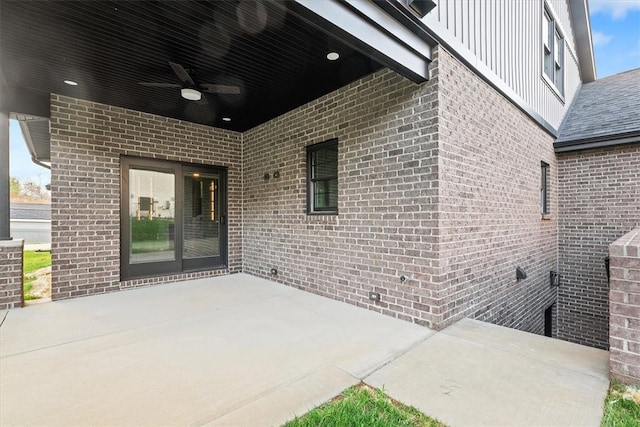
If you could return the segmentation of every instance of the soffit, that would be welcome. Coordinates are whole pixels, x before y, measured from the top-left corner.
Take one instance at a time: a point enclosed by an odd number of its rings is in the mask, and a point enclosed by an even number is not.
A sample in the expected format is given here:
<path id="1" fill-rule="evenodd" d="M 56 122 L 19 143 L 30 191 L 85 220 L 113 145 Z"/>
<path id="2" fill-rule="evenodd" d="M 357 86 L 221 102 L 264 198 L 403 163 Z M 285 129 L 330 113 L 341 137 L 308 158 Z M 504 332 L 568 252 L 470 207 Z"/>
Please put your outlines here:
<path id="1" fill-rule="evenodd" d="M 298 17 L 280 2 L 197 1 L 46 1 L 32 2 L 4 0 L 0 3 L 1 45 L 0 65 L 10 90 L 17 94 L 16 111 L 27 114 L 43 115 L 17 104 L 28 98 L 41 99 L 50 93 L 63 95 L 238 131 L 244 131 L 317 98 L 381 68 L 380 63 Z M 178 88 L 154 88 L 142 86 L 138 82 L 180 83 L 168 62 L 182 64 L 198 82 L 233 85 L 240 88 L 241 94 L 204 94 L 208 102 L 205 106 L 183 99 Z M 340 59 L 332 62 L 325 57 L 330 50 L 340 52 Z M 78 86 L 68 86 L 63 80 L 77 81 Z M 231 122 L 222 121 L 222 117 L 231 117 Z"/>

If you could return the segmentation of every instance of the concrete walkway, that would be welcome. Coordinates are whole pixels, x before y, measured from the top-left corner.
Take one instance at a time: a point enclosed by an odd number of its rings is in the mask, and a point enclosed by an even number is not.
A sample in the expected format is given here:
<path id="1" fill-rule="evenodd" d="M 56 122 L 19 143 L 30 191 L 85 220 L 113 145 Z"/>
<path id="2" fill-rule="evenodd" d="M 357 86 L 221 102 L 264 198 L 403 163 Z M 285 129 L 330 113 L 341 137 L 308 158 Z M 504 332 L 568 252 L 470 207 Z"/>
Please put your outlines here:
<path id="1" fill-rule="evenodd" d="M 452 425 L 598 425 L 607 384 L 607 353 L 472 321 L 462 321 L 441 333 L 251 276 L 241 274 L 38 305 L 0 314 L 0 425 L 132 425 L 196 425 L 263 426 L 278 425 L 326 401 L 362 379 Z"/>
<path id="2" fill-rule="evenodd" d="M 464 319 L 438 333 L 365 379 L 369 385 L 384 389 L 390 395 L 451 426 L 557 426 L 598 427 L 603 413 L 603 404 L 608 388 L 608 352 L 472 320 Z"/>

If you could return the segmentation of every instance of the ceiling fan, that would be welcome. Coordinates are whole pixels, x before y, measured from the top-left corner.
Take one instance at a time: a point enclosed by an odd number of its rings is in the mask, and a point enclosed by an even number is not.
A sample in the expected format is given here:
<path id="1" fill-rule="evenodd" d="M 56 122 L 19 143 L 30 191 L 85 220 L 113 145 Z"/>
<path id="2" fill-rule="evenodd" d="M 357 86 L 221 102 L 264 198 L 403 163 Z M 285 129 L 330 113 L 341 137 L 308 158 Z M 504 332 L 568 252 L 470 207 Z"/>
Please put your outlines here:
<path id="1" fill-rule="evenodd" d="M 160 83 L 140 82 L 139 84 L 149 87 L 172 88 L 180 88 L 182 97 L 188 100 L 197 101 L 198 104 L 203 105 L 207 104 L 206 98 L 202 96 L 202 92 L 216 94 L 240 94 L 240 89 L 238 86 L 217 84 L 201 83 L 197 84 L 186 69 L 180 64 L 169 62 L 169 64 L 182 84 L 174 83 Z"/>

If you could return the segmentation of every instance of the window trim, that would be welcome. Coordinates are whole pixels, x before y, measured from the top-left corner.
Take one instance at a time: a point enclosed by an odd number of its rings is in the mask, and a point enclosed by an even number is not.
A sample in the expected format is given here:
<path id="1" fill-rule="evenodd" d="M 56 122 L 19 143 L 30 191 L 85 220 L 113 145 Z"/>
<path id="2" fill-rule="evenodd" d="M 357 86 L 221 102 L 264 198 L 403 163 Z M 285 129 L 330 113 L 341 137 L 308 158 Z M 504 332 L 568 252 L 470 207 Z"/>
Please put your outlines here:
<path id="1" fill-rule="evenodd" d="M 542 8 L 541 33 L 543 37 L 541 49 L 542 53 L 542 78 L 560 99 L 564 104 L 565 98 L 566 74 L 566 53 L 567 49 L 565 36 L 560 24 L 556 16 L 552 11 L 551 7 L 545 1 Z M 547 54 L 547 49 L 551 58 L 551 66 L 553 70 L 553 77 L 548 76 L 545 69 L 545 61 Z M 552 46 L 547 47 L 544 40 L 548 37 L 548 33 L 549 29 L 546 25 L 547 17 L 549 18 L 548 22 L 552 27 L 553 31 L 552 36 Z M 561 83 L 558 86 L 554 80 L 556 75 L 556 64 L 559 64 Z M 560 37 L 561 49 L 558 49 L 556 42 L 556 34 Z M 556 62 L 556 56 L 557 52 L 561 54 Z M 545 35 L 545 28 L 547 32 Z"/>
<path id="2" fill-rule="evenodd" d="M 335 147 L 336 153 L 338 152 L 338 138 L 334 138 L 329 140 L 313 144 L 306 147 L 307 191 L 307 215 L 338 215 L 338 207 L 339 203 L 337 201 L 335 208 L 316 209 L 314 205 L 314 197 L 315 191 L 312 166 L 312 153 L 331 147 Z M 338 180 L 338 161 L 336 164 L 336 173 L 335 177 L 331 177 L 327 179 L 334 179 Z"/>

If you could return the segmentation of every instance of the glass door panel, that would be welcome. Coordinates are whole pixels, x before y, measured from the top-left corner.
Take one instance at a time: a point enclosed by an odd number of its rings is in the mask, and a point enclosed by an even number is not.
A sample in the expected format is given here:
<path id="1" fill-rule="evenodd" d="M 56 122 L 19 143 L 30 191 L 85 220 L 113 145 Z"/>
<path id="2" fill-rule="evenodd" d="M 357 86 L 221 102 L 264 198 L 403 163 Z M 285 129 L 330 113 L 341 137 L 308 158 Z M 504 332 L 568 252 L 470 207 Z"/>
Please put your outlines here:
<path id="1" fill-rule="evenodd" d="M 175 261 L 175 175 L 170 173 L 130 168 L 129 173 L 129 234 L 130 238 L 129 253 L 129 260 L 130 264 L 149 263 L 164 261 Z"/>
<path id="2" fill-rule="evenodd" d="M 203 173 L 187 171 L 183 176 L 183 192 L 184 196 L 183 221 L 183 249 L 182 256 L 183 260 L 189 260 L 211 258 L 221 257 L 221 245 L 222 241 L 221 222 L 225 217 L 221 214 L 221 182 L 219 174 L 209 173 Z"/>

